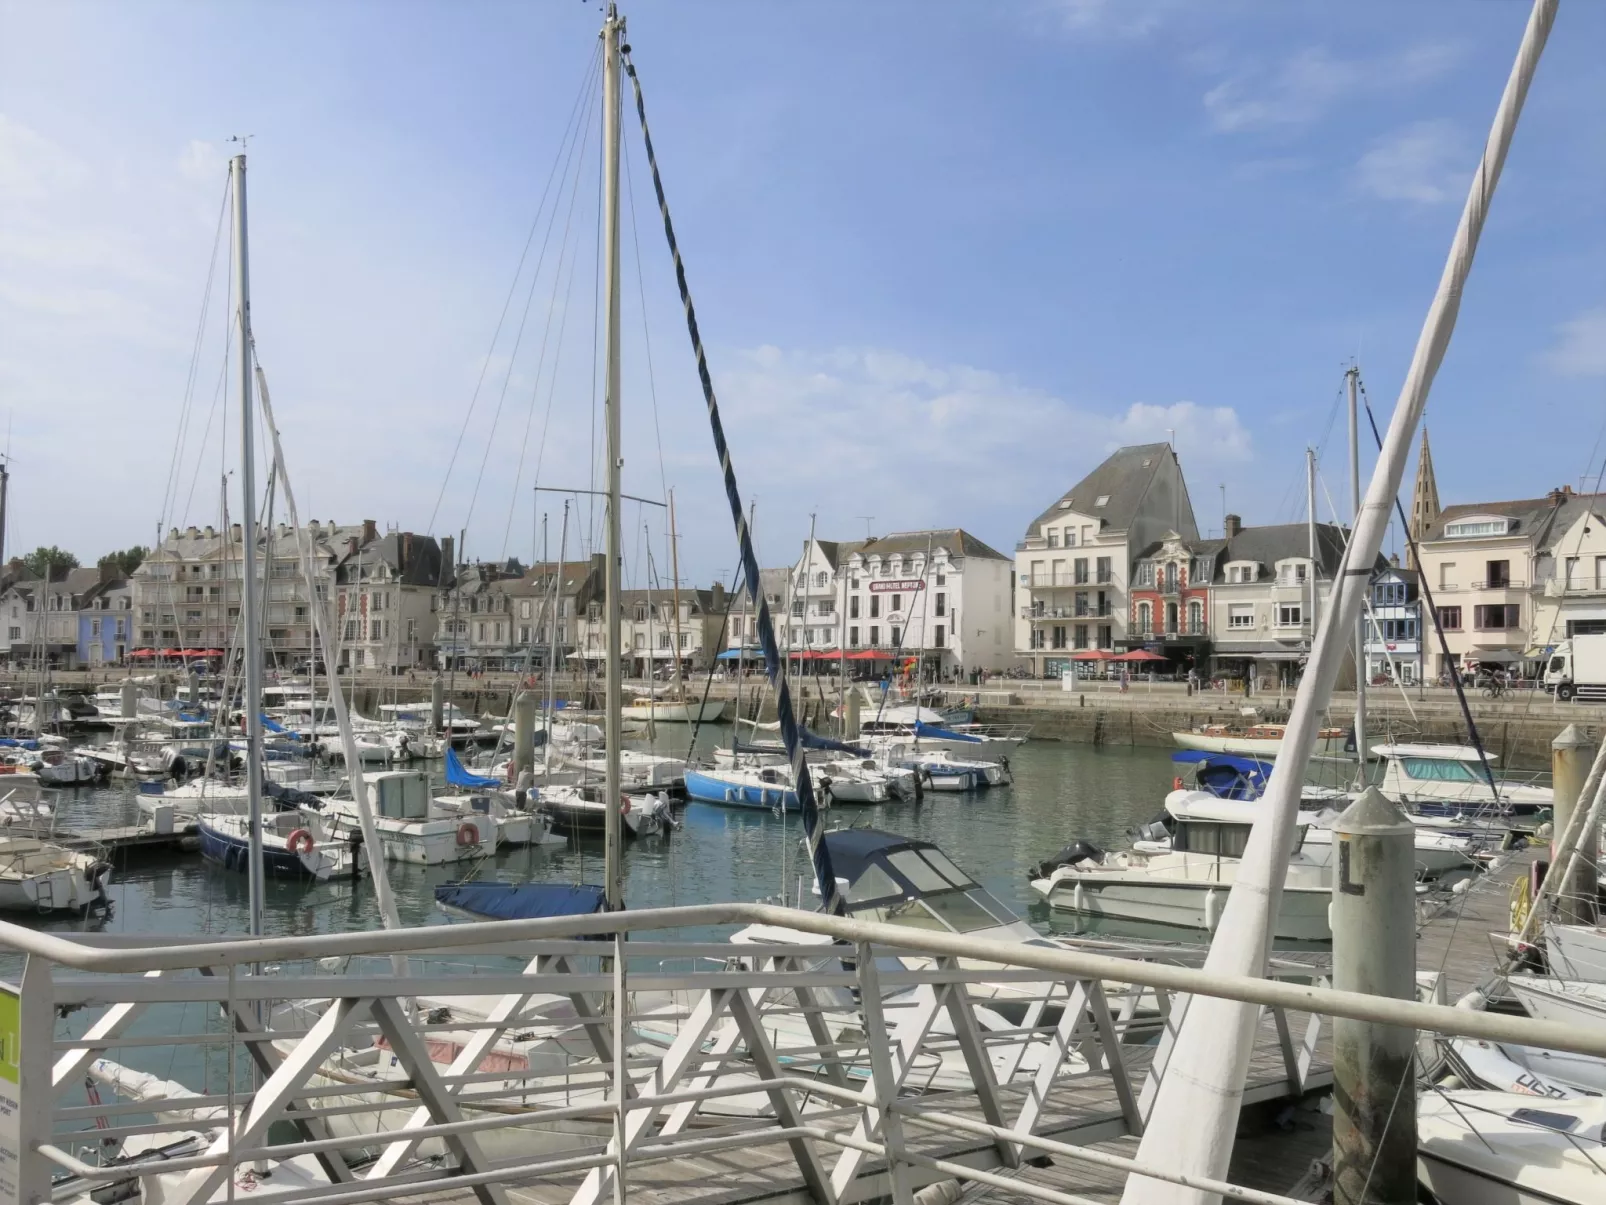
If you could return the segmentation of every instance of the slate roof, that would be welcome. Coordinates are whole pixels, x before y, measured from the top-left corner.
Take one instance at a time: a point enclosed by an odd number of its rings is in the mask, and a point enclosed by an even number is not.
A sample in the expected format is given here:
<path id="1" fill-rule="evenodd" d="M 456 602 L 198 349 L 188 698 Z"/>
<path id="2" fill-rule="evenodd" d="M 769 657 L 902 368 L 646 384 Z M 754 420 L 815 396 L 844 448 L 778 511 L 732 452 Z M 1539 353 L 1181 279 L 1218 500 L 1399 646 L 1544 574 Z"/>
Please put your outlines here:
<path id="1" fill-rule="evenodd" d="M 785 599 L 793 567 L 781 567 L 760 569 L 761 592 L 766 596 L 777 600 L 776 605 Z M 733 609 L 738 612 L 744 612 L 752 609 L 748 594 L 744 585 L 742 589 L 731 595 Z"/>
<path id="2" fill-rule="evenodd" d="M 1007 561 L 1011 560 L 963 529 L 956 528 L 894 533 L 861 541 L 843 542 L 837 545 L 840 559 L 846 562 L 856 553 L 867 558 L 872 555 L 887 556 L 897 554 L 925 553 L 928 549 L 946 548 L 953 559 L 974 557 Z"/>
<path id="3" fill-rule="evenodd" d="M 1226 542 L 1226 550 L 1218 555 L 1213 581 L 1224 581 L 1224 567 L 1228 562 L 1253 561 L 1269 568 L 1284 559 L 1309 557 L 1309 527 L 1304 523 L 1243 527 L 1238 534 Z M 1342 559 L 1347 533 L 1343 528 L 1330 524 L 1316 524 L 1318 576 L 1333 577 Z M 1379 567 L 1386 567 L 1387 563 L 1380 555 Z"/>
<path id="4" fill-rule="evenodd" d="M 1170 445 L 1162 443 L 1121 447 L 1030 523 L 1026 531 L 1027 539 L 1038 535 L 1041 524 L 1053 519 L 1066 510 L 1098 517 L 1106 530 L 1125 531 L 1134 520 L 1153 479 L 1165 457 L 1173 455 Z M 1096 499 L 1108 495 L 1108 502 L 1102 507 L 1095 507 Z"/>

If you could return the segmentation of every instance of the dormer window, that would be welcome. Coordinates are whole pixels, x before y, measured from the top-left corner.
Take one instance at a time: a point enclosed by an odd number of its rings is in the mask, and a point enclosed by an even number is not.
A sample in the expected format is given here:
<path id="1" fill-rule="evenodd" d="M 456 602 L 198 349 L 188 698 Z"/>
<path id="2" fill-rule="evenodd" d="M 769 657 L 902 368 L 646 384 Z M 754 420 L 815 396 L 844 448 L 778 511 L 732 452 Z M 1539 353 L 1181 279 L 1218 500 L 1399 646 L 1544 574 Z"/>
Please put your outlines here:
<path id="1" fill-rule="evenodd" d="M 1110 499 L 1110 495 L 1099 495 L 1095 500 L 1095 508 L 1102 508 L 1106 506 Z"/>
<path id="2" fill-rule="evenodd" d="M 1510 519 L 1498 517 L 1475 517 L 1449 523 L 1445 526 L 1444 533 L 1445 538 L 1468 538 L 1507 535 L 1510 528 Z"/>

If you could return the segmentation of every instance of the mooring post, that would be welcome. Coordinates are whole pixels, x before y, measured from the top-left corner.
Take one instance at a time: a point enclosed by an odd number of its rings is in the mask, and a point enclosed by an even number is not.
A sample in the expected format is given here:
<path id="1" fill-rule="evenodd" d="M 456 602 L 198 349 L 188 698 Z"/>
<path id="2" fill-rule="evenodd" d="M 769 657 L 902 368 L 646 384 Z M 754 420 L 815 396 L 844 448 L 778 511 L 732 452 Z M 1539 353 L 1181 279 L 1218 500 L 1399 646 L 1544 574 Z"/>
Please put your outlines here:
<path id="1" fill-rule="evenodd" d="M 1340 990 L 1404 999 L 1415 999 L 1415 957 L 1414 828 L 1398 808 L 1374 787 L 1366 789 L 1332 826 L 1337 843 L 1331 915 L 1333 942 L 1333 986 Z M 1412 1205 L 1416 1200 L 1416 1104 L 1414 1063 L 1416 1030 L 1334 1018 L 1334 1205 Z"/>
<path id="2" fill-rule="evenodd" d="M 516 778 L 518 774 L 533 770 L 534 758 L 534 724 L 537 699 L 532 691 L 520 691 L 513 700 L 514 726 L 513 758 Z"/>
<path id="3" fill-rule="evenodd" d="M 1570 724 L 1552 741 L 1553 809 L 1551 855 L 1556 856 L 1555 843 L 1568 829 L 1577 808 L 1590 808 L 1590 801 L 1581 797 L 1593 757 L 1594 745 L 1576 724 Z M 1558 882 L 1555 912 L 1557 923 L 1591 925 L 1597 921 L 1598 879 L 1596 868 L 1599 846 L 1598 827 L 1580 832 L 1576 845 L 1578 856 L 1571 859 L 1572 873 Z M 1561 867 L 1559 873 L 1565 874 L 1567 867 Z"/>

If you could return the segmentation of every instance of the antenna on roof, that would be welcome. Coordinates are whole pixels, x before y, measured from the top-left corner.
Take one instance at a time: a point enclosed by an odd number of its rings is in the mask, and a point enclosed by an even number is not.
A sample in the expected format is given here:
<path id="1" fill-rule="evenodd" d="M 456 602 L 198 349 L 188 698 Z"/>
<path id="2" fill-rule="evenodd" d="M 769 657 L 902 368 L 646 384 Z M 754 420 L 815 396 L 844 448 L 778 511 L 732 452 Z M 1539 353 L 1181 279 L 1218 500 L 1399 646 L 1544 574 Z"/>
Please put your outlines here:
<path id="1" fill-rule="evenodd" d="M 862 515 L 855 517 L 863 520 L 866 524 L 866 541 L 872 539 L 872 532 L 871 525 L 875 516 L 871 515 L 870 516 Z"/>

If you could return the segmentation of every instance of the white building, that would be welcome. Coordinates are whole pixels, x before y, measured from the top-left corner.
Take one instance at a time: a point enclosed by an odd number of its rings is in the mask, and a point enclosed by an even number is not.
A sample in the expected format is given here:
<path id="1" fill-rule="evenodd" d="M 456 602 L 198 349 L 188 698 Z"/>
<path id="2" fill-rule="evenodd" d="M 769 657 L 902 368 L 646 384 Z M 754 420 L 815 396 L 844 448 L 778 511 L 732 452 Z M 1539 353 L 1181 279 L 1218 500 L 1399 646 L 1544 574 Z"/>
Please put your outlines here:
<path id="1" fill-rule="evenodd" d="M 1076 648 L 1114 649 L 1146 641 L 1129 632 L 1128 574 L 1140 554 L 1171 537 L 1190 544 L 1198 539 L 1197 527 L 1178 459 L 1170 445 L 1161 443 L 1120 448 L 1029 524 L 1024 538 L 1016 547 L 1016 609 L 1013 640 L 1015 656 L 1028 660 L 1039 676 L 1062 672 Z"/>
<path id="2" fill-rule="evenodd" d="M 711 589 L 682 588 L 678 593 L 680 609 L 677 618 L 674 590 L 622 590 L 621 640 L 627 677 L 672 676 L 677 657 L 683 676 L 705 671 L 720 651 L 720 633 L 728 600 L 724 586 L 716 583 Z M 588 602 L 579 622 L 580 656 L 598 675 L 603 671 L 607 647 L 607 632 L 600 589 L 595 598 Z"/>

